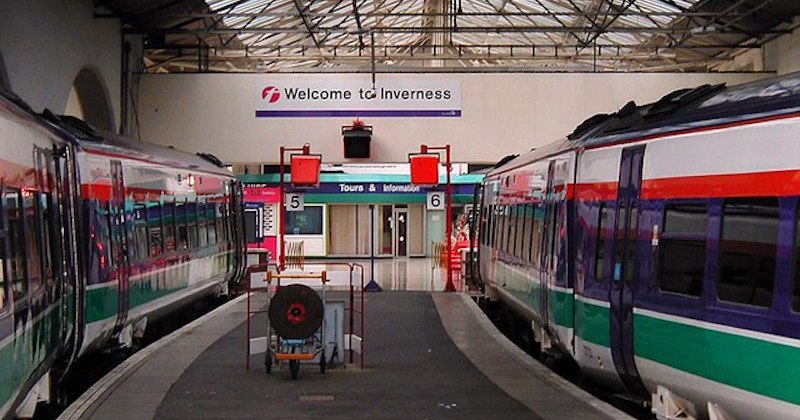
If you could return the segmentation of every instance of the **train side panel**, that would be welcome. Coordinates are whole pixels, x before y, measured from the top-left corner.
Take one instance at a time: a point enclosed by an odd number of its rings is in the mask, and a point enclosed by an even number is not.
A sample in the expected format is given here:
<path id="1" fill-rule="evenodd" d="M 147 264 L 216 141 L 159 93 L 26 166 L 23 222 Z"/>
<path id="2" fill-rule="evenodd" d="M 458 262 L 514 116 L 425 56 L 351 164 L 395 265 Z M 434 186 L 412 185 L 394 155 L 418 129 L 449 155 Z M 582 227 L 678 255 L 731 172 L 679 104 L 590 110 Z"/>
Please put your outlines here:
<path id="1" fill-rule="evenodd" d="M 45 390 L 40 394 L 35 385 L 48 383 L 51 366 L 62 349 L 63 337 L 70 326 L 61 322 L 70 319 L 66 302 L 61 249 L 61 209 L 54 179 L 60 161 L 53 153 L 54 148 L 63 147 L 62 143 L 30 118 L 13 111 L 4 101 L 0 106 L 0 148 L 4 151 L 0 163 L 0 265 L 0 360 L 0 416 L 31 415 L 37 399 L 50 397 Z"/>
<path id="2" fill-rule="evenodd" d="M 614 203 L 617 199 L 619 172 L 622 147 L 607 148 L 586 150 L 579 156 L 575 190 L 576 224 L 576 256 L 575 339 L 574 352 L 576 360 L 586 374 L 610 388 L 620 390 L 626 389 L 616 370 L 611 351 L 610 333 L 611 329 L 610 282 L 608 274 L 613 270 L 612 265 L 613 247 L 609 245 L 613 239 L 615 220 Z"/>
<path id="3" fill-rule="evenodd" d="M 544 342 L 545 347 L 558 346 L 561 350 L 570 352 L 573 332 L 573 282 L 570 277 L 569 249 L 568 245 L 569 215 L 572 210 L 570 202 L 573 187 L 574 153 L 568 152 L 556 157 L 533 162 L 501 174 L 487 177 L 484 189 L 483 222 L 480 233 L 480 261 L 481 277 L 485 281 L 487 297 L 507 304 L 530 324 L 537 341 Z"/>
<path id="4" fill-rule="evenodd" d="M 80 155 L 83 211 L 89 226 L 84 242 L 87 270 L 85 351 L 107 345 L 107 341 L 113 337 L 122 345 L 129 345 L 133 335 L 140 335 L 147 324 L 195 299 L 226 291 L 228 282 L 235 271 L 235 252 L 240 251 L 233 243 L 234 217 L 231 198 L 232 179 L 215 174 L 168 167 L 150 162 L 128 159 L 116 159 L 92 152 Z M 118 160 L 122 168 L 124 195 L 119 205 L 114 205 L 112 163 Z"/>
<path id="5" fill-rule="evenodd" d="M 796 267 L 800 152 L 797 143 L 800 118 L 788 117 L 772 121 L 747 123 L 715 130 L 695 132 L 648 142 L 643 174 L 642 198 L 654 210 L 643 215 L 639 256 L 642 261 L 634 320 L 636 362 L 645 384 L 653 393 L 659 384 L 688 399 L 713 402 L 742 417 L 794 418 L 800 410 L 800 316 L 798 271 Z M 698 412 L 704 414 L 707 407 L 699 405 Z"/>

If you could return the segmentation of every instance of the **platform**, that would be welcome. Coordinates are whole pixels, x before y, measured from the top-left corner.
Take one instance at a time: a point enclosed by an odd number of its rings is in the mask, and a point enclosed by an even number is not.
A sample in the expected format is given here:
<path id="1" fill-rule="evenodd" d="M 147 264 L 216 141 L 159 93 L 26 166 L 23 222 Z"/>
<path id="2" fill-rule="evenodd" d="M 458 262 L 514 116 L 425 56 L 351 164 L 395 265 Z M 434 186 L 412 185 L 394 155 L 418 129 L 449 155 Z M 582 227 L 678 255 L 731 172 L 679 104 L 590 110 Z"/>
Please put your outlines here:
<path id="1" fill-rule="evenodd" d="M 240 297 L 134 355 L 89 390 L 59 418 L 67 419 L 304 418 L 346 419 L 355 418 L 421 418 L 586 419 L 629 418 L 625 414 L 570 384 L 525 354 L 498 332 L 466 294 L 419 291 L 411 292 L 388 291 L 367 294 L 366 370 L 353 365 L 330 369 L 324 375 L 312 366 L 302 366 L 299 380 L 292 380 L 287 367 L 267 374 L 262 363 L 245 370 L 245 300 Z"/>

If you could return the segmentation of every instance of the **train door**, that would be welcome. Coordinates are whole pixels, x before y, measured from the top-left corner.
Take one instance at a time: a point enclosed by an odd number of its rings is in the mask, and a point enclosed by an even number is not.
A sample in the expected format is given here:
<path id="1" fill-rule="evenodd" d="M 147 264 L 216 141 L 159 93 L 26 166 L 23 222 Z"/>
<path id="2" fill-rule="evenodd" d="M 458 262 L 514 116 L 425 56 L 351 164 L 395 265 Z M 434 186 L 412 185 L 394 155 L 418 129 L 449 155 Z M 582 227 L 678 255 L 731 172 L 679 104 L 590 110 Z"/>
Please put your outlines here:
<path id="1" fill-rule="evenodd" d="M 125 218 L 125 192 L 122 165 L 119 160 L 112 160 L 110 173 L 111 179 L 111 196 L 109 202 L 109 217 L 111 230 L 110 234 L 111 240 L 111 261 L 118 285 L 118 308 L 116 328 L 119 330 L 126 322 L 129 308 L 129 270 Z"/>
<path id="2" fill-rule="evenodd" d="M 487 232 L 486 209 L 484 202 L 483 195 L 484 187 L 482 183 L 476 185 L 474 191 L 472 207 L 473 210 L 469 213 L 469 248 L 467 265 L 468 277 L 477 285 L 482 285 L 483 281 L 480 276 L 480 253 L 477 251 L 481 244 L 485 243 L 485 236 Z"/>
<path id="3" fill-rule="evenodd" d="M 556 197 L 555 184 L 556 161 L 554 160 L 549 163 L 545 194 L 545 224 L 544 238 L 541 244 L 540 263 L 540 303 L 541 301 L 540 314 L 543 326 L 549 325 L 549 309 L 548 311 L 550 282 L 554 280 L 558 250 L 554 247 L 555 237 L 558 232 L 556 224 L 558 219 L 557 206 L 558 198 Z"/>
<path id="4" fill-rule="evenodd" d="M 634 362 L 633 331 L 633 305 L 637 263 L 635 258 L 638 232 L 639 199 L 641 183 L 644 146 L 624 148 L 622 152 L 618 189 L 618 197 L 616 205 L 616 225 L 613 240 L 614 249 L 610 293 L 611 318 L 610 325 L 612 355 L 616 369 L 629 391 L 643 395 L 647 395 Z"/>
<path id="5" fill-rule="evenodd" d="M 244 275 L 246 258 L 246 247 L 244 225 L 244 195 L 241 182 L 231 181 L 230 186 L 230 190 L 231 204 L 229 209 L 231 234 L 230 239 L 233 243 L 233 258 L 232 277 L 230 283 L 234 284 L 239 282 Z"/>
<path id="6" fill-rule="evenodd" d="M 69 358 L 70 363 L 76 359 L 82 345 L 84 329 L 79 326 L 84 325 L 84 312 L 85 282 L 82 280 L 87 278 L 85 265 L 78 256 L 78 232 L 83 231 L 80 227 L 87 223 L 79 218 L 80 201 L 76 163 L 74 149 L 69 145 L 55 151 L 55 182 L 54 201 L 58 203 L 60 223 L 63 231 L 60 244 L 62 249 L 62 254 L 64 273 L 64 282 L 61 290 L 62 294 L 62 335 L 64 339 L 65 351 Z"/>
<path id="7" fill-rule="evenodd" d="M 47 301 L 48 306 L 53 303 L 62 292 L 67 278 L 63 252 L 64 252 L 63 239 L 64 232 L 63 220 L 60 216 L 60 205 L 63 201 L 61 186 L 61 181 L 57 175 L 59 173 L 56 162 L 57 156 L 53 150 L 35 148 L 35 166 L 37 177 L 37 183 L 41 194 L 38 205 L 41 216 L 40 226 L 44 227 L 39 240 L 42 245 L 42 271 L 45 282 Z M 62 338 L 66 337 L 66 325 L 64 325 L 61 332 Z M 62 304 L 60 311 L 66 311 L 67 307 Z"/>

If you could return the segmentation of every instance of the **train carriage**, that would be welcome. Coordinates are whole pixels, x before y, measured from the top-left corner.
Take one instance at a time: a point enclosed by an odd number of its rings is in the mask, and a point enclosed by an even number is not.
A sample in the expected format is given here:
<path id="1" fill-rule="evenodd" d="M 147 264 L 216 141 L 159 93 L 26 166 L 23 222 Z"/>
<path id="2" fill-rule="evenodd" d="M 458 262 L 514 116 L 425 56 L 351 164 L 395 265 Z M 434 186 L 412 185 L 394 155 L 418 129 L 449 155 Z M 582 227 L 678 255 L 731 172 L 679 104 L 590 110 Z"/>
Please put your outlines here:
<path id="1" fill-rule="evenodd" d="M 487 175 L 482 194 L 479 267 L 489 298 L 502 301 L 532 325 L 532 334 L 542 347 L 575 360 L 587 377 L 621 392 L 649 400 L 658 416 L 668 417 L 671 404 L 697 416 L 794 418 L 800 410 L 800 300 L 799 238 L 800 154 L 796 136 L 800 131 L 800 74 L 733 87 L 707 86 L 675 92 L 652 104 L 641 106 L 630 104 L 617 113 L 594 117 L 579 127 L 566 139 L 506 162 Z M 557 172 L 558 160 L 570 161 L 567 177 Z M 530 246 L 518 245 L 520 231 Z"/>
<path id="2" fill-rule="evenodd" d="M 98 141 L 84 141 L 76 156 L 80 173 L 80 186 L 82 207 L 88 226 L 88 236 L 84 241 L 87 271 L 85 336 L 83 340 L 84 349 L 102 346 L 112 334 L 121 342 L 129 346 L 135 336 L 140 336 L 148 323 L 169 312 L 172 306 L 186 304 L 182 300 L 214 293 L 227 293 L 227 285 L 236 272 L 235 265 L 239 249 L 235 246 L 236 234 L 233 224 L 238 185 L 229 172 L 198 157 L 188 158 L 180 153 L 144 145 L 132 145 L 123 140 L 107 135 Z"/>
<path id="3" fill-rule="evenodd" d="M 227 293 L 229 287 L 241 278 L 244 268 L 241 185 L 214 158 L 184 153 L 121 138 L 110 133 L 98 132 L 79 120 L 49 113 L 35 114 L 13 94 L 0 94 L 0 312 L 0 418 L 31 417 L 38 402 L 51 400 L 57 393 L 58 381 L 75 359 L 94 350 L 130 346 L 142 335 L 149 324 L 203 298 Z"/>

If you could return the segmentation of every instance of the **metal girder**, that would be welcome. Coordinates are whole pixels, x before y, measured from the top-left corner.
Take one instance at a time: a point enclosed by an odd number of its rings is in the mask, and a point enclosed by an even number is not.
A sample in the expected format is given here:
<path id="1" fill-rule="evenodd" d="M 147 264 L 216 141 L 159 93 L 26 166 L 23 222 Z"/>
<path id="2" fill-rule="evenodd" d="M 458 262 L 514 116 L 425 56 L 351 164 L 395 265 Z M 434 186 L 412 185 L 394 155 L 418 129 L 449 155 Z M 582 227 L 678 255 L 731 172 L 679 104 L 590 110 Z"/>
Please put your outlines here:
<path id="1" fill-rule="evenodd" d="M 283 70 L 305 67 L 348 68 L 369 66 L 373 43 L 378 64 L 397 66 L 481 67 L 485 66 L 528 67 L 536 69 L 582 69 L 606 71 L 644 71 L 655 68 L 683 71 L 687 69 L 705 69 L 745 49 L 758 48 L 768 40 L 790 32 L 790 25 L 777 25 L 778 20 L 789 21 L 791 16 L 782 17 L 776 0 L 355 0 L 151 0 L 138 6 L 128 0 L 97 0 L 98 17 L 107 10 L 115 17 L 124 19 L 125 34 L 164 34 L 164 43 L 144 50 L 156 67 L 168 70 L 190 68 L 192 59 L 198 68 L 208 62 L 212 67 L 226 65 L 235 71 Z M 206 48 L 208 53 L 199 57 L 198 48 Z M 367 45 L 366 34 L 375 40 Z M 162 26 L 146 22 L 165 22 Z"/>
<path id="2" fill-rule="evenodd" d="M 450 28 L 445 26 L 429 27 L 396 26 L 384 28 L 375 28 L 370 31 L 377 33 L 415 33 L 419 34 L 441 32 L 466 33 L 484 33 L 488 32 L 497 33 L 595 33 L 596 29 L 589 27 L 571 27 L 553 26 L 549 27 L 535 26 L 483 26 Z M 175 29 L 160 31 L 164 34 L 190 35 L 265 33 L 286 33 L 309 32 L 308 28 L 286 27 L 274 27 L 268 28 L 255 27 L 251 28 L 227 28 L 205 29 Z M 677 34 L 695 32 L 694 28 L 668 28 L 643 26 L 633 27 L 612 26 L 605 28 L 604 32 L 615 33 Z M 332 26 L 318 27 L 313 28 L 314 33 L 344 33 L 353 34 L 351 29 Z M 764 34 L 787 34 L 789 30 L 779 29 L 773 29 L 761 32 Z M 716 31 L 731 34 L 747 34 L 736 30 Z M 132 34 L 142 34 L 135 30 L 126 30 L 125 33 Z M 150 31 L 149 33 L 155 33 L 159 31 Z"/>
<path id="3" fill-rule="evenodd" d="M 321 46 L 316 36 L 316 32 L 314 29 L 314 25 L 311 24 L 308 18 L 305 14 L 305 7 L 301 6 L 300 0 L 293 0 L 295 6 L 305 27 L 308 32 L 310 37 L 318 48 Z"/>

